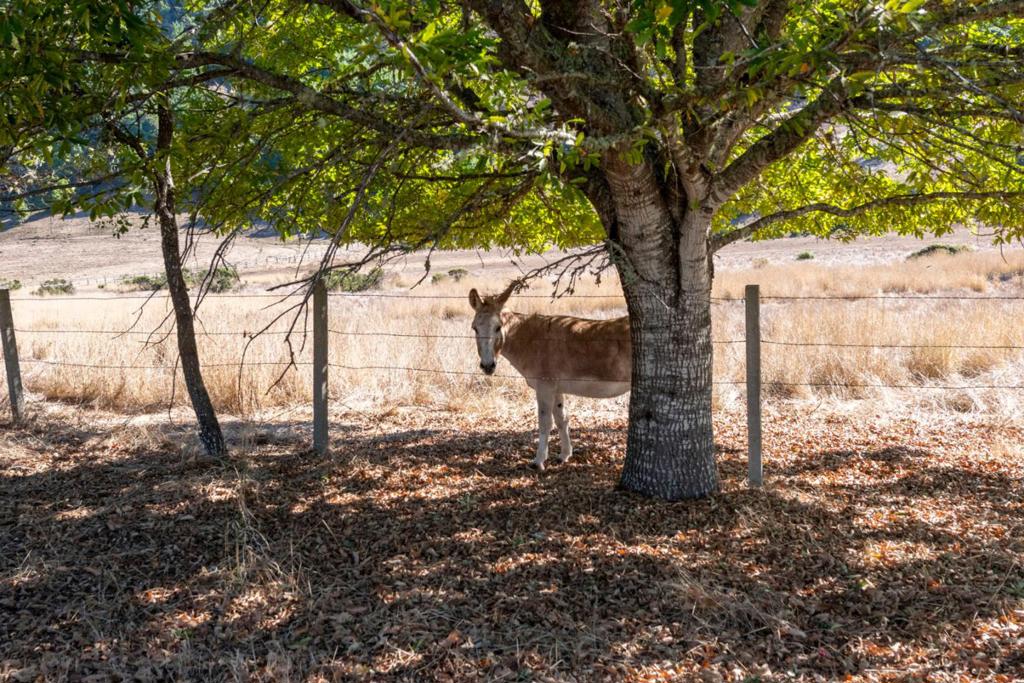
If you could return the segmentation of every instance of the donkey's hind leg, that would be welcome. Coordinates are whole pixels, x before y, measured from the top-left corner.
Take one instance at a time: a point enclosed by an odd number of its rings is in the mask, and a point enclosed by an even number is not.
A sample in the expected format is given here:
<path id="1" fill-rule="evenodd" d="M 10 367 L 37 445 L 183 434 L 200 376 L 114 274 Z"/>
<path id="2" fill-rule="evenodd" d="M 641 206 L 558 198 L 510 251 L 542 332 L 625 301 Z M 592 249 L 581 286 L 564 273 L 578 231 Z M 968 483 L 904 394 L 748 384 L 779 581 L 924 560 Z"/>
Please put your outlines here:
<path id="1" fill-rule="evenodd" d="M 570 439 L 567 420 L 564 413 L 564 397 L 562 393 L 557 393 L 554 400 L 553 415 L 555 424 L 559 431 L 560 443 L 561 447 L 558 461 L 562 463 L 567 461 L 571 458 L 573 451 L 572 444 Z"/>
<path id="2" fill-rule="evenodd" d="M 552 414 L 555 401 L 555 394 L 552 388 L 543 384 L 537 384 L 536 392 L 538 411 L 539 435 L 537 453 L 532 465 L 543 471 L 548 454 L 548 445 L 552 424 Z"/>

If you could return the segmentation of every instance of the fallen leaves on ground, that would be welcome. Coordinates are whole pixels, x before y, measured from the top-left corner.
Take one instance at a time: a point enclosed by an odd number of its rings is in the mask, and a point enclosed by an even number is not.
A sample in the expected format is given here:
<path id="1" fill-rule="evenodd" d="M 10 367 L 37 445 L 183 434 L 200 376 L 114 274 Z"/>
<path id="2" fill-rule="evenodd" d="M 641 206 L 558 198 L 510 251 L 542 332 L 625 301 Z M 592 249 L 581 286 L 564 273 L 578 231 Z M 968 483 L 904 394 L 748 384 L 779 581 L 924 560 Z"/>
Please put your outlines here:
<path id="1" fill-rule="evenodd" d="M 614 490 L 626 436 L 623 422 L 575 420 L 576 457 L 539 475 L 527 467 L 535 436 L 529 420 L 471 420 L 455 414 L 393 411 L 383 416 L 339 415 L 333 422 L 332 454 L 318 457 L 290 438 L 263 438 L 224 464 L 189 458 L 181 431 L 138 439 L 127 430 L 52 419 L 0 432 L 0 680 L 219 680 L 516 681 L 1016 680 L 1024 674 L 1024 511 L 1020 429 L 963 421 L 937 424 L 908 416 L 878 421 L 781 405 L 766 420 L 764 490 L 747 489 L 743 417 L 723 414 L 716 420 L 723 491 L 711 500 L 666 504 Z"/>

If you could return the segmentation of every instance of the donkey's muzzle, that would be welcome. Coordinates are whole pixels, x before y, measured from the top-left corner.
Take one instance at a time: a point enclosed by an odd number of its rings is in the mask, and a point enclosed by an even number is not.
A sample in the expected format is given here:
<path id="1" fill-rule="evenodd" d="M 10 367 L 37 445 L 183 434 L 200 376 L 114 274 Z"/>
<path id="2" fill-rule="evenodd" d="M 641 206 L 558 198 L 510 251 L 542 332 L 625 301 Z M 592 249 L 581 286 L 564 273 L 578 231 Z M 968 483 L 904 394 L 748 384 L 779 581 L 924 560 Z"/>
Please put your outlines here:
<path id="1" fill-rule="evenodd" d="M 491 376 L 494 372 L 496 367 L 496 363 L 494 362 L 487 363 L 481 362 L 480 366 L 484 373 Z"/>

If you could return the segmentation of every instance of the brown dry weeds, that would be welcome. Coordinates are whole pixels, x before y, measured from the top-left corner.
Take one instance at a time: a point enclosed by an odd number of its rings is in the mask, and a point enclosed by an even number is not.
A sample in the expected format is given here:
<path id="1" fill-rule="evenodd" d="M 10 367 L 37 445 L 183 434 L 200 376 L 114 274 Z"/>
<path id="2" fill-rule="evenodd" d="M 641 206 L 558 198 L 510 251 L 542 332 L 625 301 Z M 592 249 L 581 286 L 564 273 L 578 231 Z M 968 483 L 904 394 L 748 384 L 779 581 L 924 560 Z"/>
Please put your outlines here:
<path id="1" fill-rule="evenodd" d="M 1024 674 L 1024 480 L 1019 429 L 891 416 L 870 420 L 782 408 L 769 411 L 766 427 L 767 489 L 746 489 L 742 416 L 720 414 L 717 425 L 723 492 L 712 500 L 667 505 L 614 491 L 625 430 L 621 421 L 595 421 L 577 427 L 578 457 L 539 476 L 525 466 L 535 438 L 526 414 L 482 424 L 455 413 L 393 412 L 387 415 L 335 415 L 331 456 L 321 457 L 302 450 L 302 422 L 233 434 L 245 444 L 224 464 L 196 461 L 175 428 L 115 428 L 89 417 L 43 417 L 24 429 L 0 428 L 0 678 L 23 680 L 564 680 L 568 681 L 755 680 L 1013 680 Z"/>

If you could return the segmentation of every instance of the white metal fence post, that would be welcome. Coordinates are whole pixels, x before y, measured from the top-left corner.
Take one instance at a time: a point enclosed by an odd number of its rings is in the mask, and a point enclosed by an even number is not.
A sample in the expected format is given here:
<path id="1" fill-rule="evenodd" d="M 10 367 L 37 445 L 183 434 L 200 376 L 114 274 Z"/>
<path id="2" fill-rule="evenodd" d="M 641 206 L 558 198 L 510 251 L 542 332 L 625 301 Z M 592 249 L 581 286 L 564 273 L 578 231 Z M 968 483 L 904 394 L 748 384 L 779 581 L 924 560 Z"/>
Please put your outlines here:
<path id="1" fill-rule="evenodd" d="M 22 420 L 24 413 L 24 394 L 20 370 L 11 303 L 8 289 L 0 289 L 0 336 L 2 343 L 13 422 L 17 423 Z"/>
<path id="2" fill-rule="evenodd" d="M 761 343 L 759 297 L 759 285 L 747 285 L 745 289 L 745 326 L 748 450 L 748 485 L 760 488 L 763 482 L 762 456 L 761 391 Z"/>

